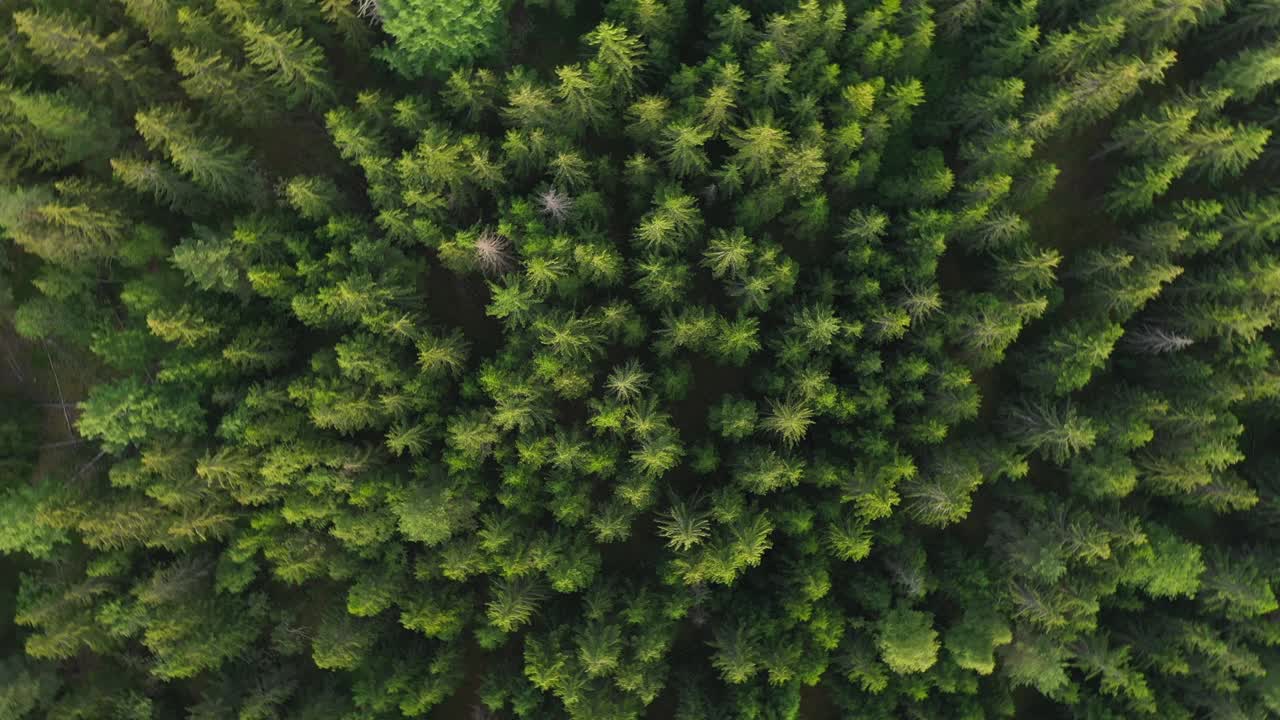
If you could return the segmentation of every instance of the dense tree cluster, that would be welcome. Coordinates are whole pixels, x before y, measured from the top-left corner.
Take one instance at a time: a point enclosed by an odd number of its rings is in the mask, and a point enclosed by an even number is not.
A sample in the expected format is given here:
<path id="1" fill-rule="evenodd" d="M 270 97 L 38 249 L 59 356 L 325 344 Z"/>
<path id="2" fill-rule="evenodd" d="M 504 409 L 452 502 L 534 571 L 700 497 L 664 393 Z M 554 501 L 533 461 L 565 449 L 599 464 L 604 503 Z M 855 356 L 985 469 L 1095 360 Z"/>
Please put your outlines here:
<path id="1" fill-rule="evenodd" d="M 1273 449 L 1280 424 L 1280 196 L 1270 180 L 1280 163 L 1272 135 L 1280 89 L 1280 1 L 1267 0 L 14 0 L 0 20 L 0 334 L 7 364 L 0 441 L 0 571 L 14 578 L 0 594 L 0 718 L 447 718 L 761 720 L 792 718 L 1258 718 L 1280 715 L 1280 466 Z M 32 394 L 31 368 L 75 359 L 76 379 L 55 376 L 58 398 Z"/>

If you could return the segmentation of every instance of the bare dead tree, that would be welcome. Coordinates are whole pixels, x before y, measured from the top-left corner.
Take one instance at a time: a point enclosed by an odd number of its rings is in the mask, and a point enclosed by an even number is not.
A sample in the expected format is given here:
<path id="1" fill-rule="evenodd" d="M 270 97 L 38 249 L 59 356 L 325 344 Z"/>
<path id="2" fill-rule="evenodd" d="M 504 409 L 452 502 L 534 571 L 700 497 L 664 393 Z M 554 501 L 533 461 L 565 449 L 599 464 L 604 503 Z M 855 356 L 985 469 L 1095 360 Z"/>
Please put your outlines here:
<path id="1" fill-rule="evenodd" d="M 710 183 L 703 189 L 701 194 L 703 199 L 706 204 L 710 205 L 715 203 L 719 196 L 719 189 L 716 183 Z"/>
<path id="2" fill-rule="evenodd" d="M 1146 326 L 1125 334 L 1125 343 L 1137 351 L 1146 354 L 1162 354 L 1184 350 L 1194 344 L 1195 340 L 1190 337 L 1168 330 L 1154 326 Z"/>
<path id="3" fill-rule="evenodd" d="M 909 597 L 922 597 L 925 592 L 925 578 L 918 567 L 894 560 L 886 559 L 884 565 L 895 581 Z"/>
<path id="4" fill-rule="evenodd" d="M 474 243 L 477 262 L 484 273 L 491 275 L 496 275 L 508 271 L 513 263 L 510 250 L 510 242 L 504 237 L 491 229 L 484 229 L 477 237 Z"/>
<path id="5" fill-rule="evenodd" d="M 371 24 L 376 25 L 381 24 L 382 18 L 381 12 L 379 4 L 379 0 L 357 0 L 357 11 L 358 15 L 367 19 Z"/>
<path id="6" fill-rule="evenodd" d="M 552 218 L 558 223 L 563 223 L 568 217 L 569 213 L 572 209 L 574 202 L 572 198 L 553 187 L 541 192 L 537 199 L 542 212 Z"/>

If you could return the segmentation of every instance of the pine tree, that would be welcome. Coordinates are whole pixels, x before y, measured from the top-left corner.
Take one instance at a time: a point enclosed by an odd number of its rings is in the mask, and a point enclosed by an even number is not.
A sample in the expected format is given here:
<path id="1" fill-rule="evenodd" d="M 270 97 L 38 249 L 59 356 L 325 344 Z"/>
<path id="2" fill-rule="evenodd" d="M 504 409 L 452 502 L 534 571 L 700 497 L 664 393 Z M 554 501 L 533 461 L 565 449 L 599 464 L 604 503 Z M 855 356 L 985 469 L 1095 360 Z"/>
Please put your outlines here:
<path id="1" fill-rule="evenodd" d="M 902 607 L 898 607 L 884 614 L 876 628 L 876 642 L 881 658 L 894 673 L 905 674 L 924 672 L 936 663 L 940 644 L 937 639 L 937 633 L 932 627 L 933 618 L 931 614 Z"/>
<path id="2" fill-rule="evenodd" d="M 408 78 L 418 78 L 437 72 L 443 74 L 461 65 L 489 57 L 498 49 L 505 34 L 502 3 L 497 0 L 466 0 L 462 2 L 447 0 L 379 0 L 371 5 L 382 26 L 396 41 L 392 46 L 383 48 L 379 54 L 398 72 Z"/>
<path id="3" fill-rule="evenodd" d="M 164 154 L 180 172 L 191 178 L 196 185 L 225 201 L 240 201 L 252 198 L 259 192 L 258 178 L 250 162 L 248 150 L 237 146 L 229 139 L 214 135 L 207 135 L 187 113 L 176 107 L 158 107 L 137 113 L 135 117 L 137 130 L 151 148 Z"/>
<path id="4" fill-rule="evenodd" d="M 332 81 L 326 68 L 323 50 L 297 29 L 289 30 L 247 19 L 239 29 L 244 42 L 245 55 L 252 64 L 265 74 L 276 87 L 284 93 L 290 106 L 306 101 L 314 107 L 331 100 L 334 94 Z"/>
<path id="5" fill-rule="evenodd" d="M 1171 44 L 1201 23 L 1208 24 L 1220 18 L 1225 10 L 1224 5 L 1216 0 L 1174 0 L 1164 3 L 1151 3 L 1149 8 L 1140 3 L 1128 13 L 1129 17 L 1125 18 L 1137 39 L 1150 46 Z"/>
<path id="6" fill-rule="evenodd" d="M 1246 49 L 1230 59 L 1220 61 L 1211 74 L 1211 83 L 1232 91 L 1232 99 L 1238 102 L 1249 102 L 1256 98 L 1264 89 L 1280 80 L 1280 46 L 1264 46 Z"/>
<path id="7" fill-rule="evenodd" d="M 707 513 L 698 509 L 695 503 L 687 503 L 676 499 L 668 511 L 659 521 L 658 534 L 666 540 L 668 547 L 679 552 L 686 552 L 702 543 L 710 535 L 710 523 Z"/>
<path id="8" fill-rule="evenodd" d="M 1049 34 L 1035 59 L 1037 63 L 1047 71 L 1063 74 L 1084 69 L 1105 60 L 1119 44 L 1125 35 L 1126 25 L 1124 18 L 1118 15 L 1100 18 L 1095 24 L 1081 23 L 1068 32 L 1056 32 Z"/>
<path id="9" fill-rule="evenodd" d="M 319 221 L 337 213 L 341 205 L 341 193 L 330 178 L 313 176 L 299 176 L 289 180 L 283 187 L 284 194 L 290 204 L 303 218 L 314 221 Z"/>
<path id="10" fill-rule="evenodd" d="M 159 432 L 178 434 L 198 432 L 204 424 L 203 411 L 195 398 L 175 388 L 143 385 L 136 377 L 97 387 L 83 405 L 78 428 L 85 437 L 99 440 L 107 451 L 118 452 Z"/>
<path id="11" fill-rule="evenodd" d="M 989 675 L 997 668 L 993 651 L 1012 642 L 1013 635 L 1007 622 L 989 609 L 976 607 L 967 608 L 962 620 L 948 630 L 945 637 L 945 646 L 948 652 L 955 657 L 956 663 L 962 668 L 976 672 L 981 675 Z"/>
<path id="12" fill-rule="evenodd" d="M 9 140 L 5 158 L 17 166 L 48 170 L 60 169 L 82 162 L 108 157 L 119 141 L 119 134 L 105 114 L 78 93 L 65 89 L 52 93 L 26 92 L 0 85 L 0 133 Z"/>
<path id="13" fill-rule="evenodd" d="M 1036 351 L 1027 375 L 1030 384 L 1046 394 L 1055 395 L 1064 395 L 1083 388 L 1106 361 L 1124 331 L 1122 327 L 1116 324 L 1075 322 L 1061 325 L 1044 340 Z"/>
<path id="14" fill-rule="evenodd" d="M 179 9 L 173 0 L 121 0 L 127 14 L 154 42 L 165 45 L 172 45 L 181 40 L 183 29 L 179 19 L 180 15 Z"/>
<path id="15" fill-rule="evenodd" d="M 496 581 L 491 587 L 490 595 L 491 599 L 487 606 L 487 616 L 493 625 L 504 632 L 510 632 L 531 621 L 539 603 L 547 597 L 541 585 L 536 579 L 525 577 Z"/>
<path id="16" fill-rule="evenodd" d="M 971 506 L 971 494 L 984 480 L 977 462 L 970 458 L 944 456 L 932 463 L 926 471 L 909 480 L 900 487 L 906 511 L 924 525 L 943 526 L 962 520 L 968 513 Z"/>
<path id="17" fill-rule="evenodd" d="M 1117 179 L 1117 185 L 1107 193 L 1105 200 L 1108 211 L 1117 214 L 1134 214 L 1150 209 L 1157 198 L 1165 194 L 1190 165 L 1192 158 L 1185 154 L 1177 154 L 1163 160 L 1136 166 L 1128 166 L 1123 169 Z"/>
<path id="18" fill-rule="evenodd" d="M 1154 113 L 1146 114 L 1121 126 L 1113 132 L 1113 142 L 1107 146 L 1107 150 L 1119 149 L 1136 156 L 1156 157 L 1179 145 L 1187 135 L 1200 112 L 1193 102 L 1163 103 Z"/>
<path id="19" fill-rule="evenodd" d="M 152 333 L 163 340 L 183 346 L 190 346 L 214 339 L 221 333 L 222 328 L 216 323 L 196 313 L 188 306 L 184 305 L 171 312 L 159 310 L 153 311 L 147 315 L 146 322 Z"/>
<path id="20" fill-rule="evenodd" d="M 735 366 L 743 366 L 753 353 L 761 349 L 762 345 L 758 338 L 759 324 L 756 318 L 749 316 L 741 316 L 735 320 L 721 319 L 716 336 L 711 342 L 710 352 L 720 361 Z"/>
<path id="21" fill-rule="evenodd" d="M 171 51 L 175 67 L 184 78 L 180 84 L 189 97 L 206 102 L 219 118 L 238 125 L 255 126 L 265 123 L 276 113 L 276 103 L 268 101 L 275 97 L 275 92 L 250 68 L 236 66 L 218 51 L 206 51 L 192 47 L 181 47 Z"/>
<path id="22" fill-rule="evenodd" d="M 1054 112 L 1059 113 L 1064 130 L 1073 130 L 1089 124 L 1113 112 L 1126 100 L 1136 93 L 1143 82 L 1159 82 L 1177 57 L 1173 51 L 1156 52 L 1150 59 L 1131 57 L 1118 62 L 1113 61 L 1080 73 L 1052 99 L 1050 106 Z"/>
<path id="23" fill-rule="evenodd" d="M 580 126 L 591 128 L 601 125 L 605 120 L 606 100 L 601 96 L 592 79 L 578 65 L 558 67 L 555 72 L 560 82 L 556 92 L 570 121 Z"/>
<path id="24" fill-rule="evenodd" d="M 518 78 L 513 76 L 508 80 L 507 105 L 502 112 L 506 118 L 527 130 L 537 128 L 552 128 L 559 116 L 555 111 L 554 96 L 550 90 L 537 84 L 528 78 Z"/>
<path id="25" fill-rule="evenodd" d="M 997 363 L 1004 357 L 1005 350 L 1020 334 L 1024 321 L 1015 310 L 993 296 L 986 295 L 969 298 L 967 303 L 956 311 L 955 330 L 956 340 L 970 357 L 977 367 L 988 367 Z"/>
<path id="26" fill-rule="evenodd" d="M 1223 123 L 1192 131 L 1183 142 L 1184 151 L 1191 157 L 1189 165 L 1191 172 L 1208 178 L 1210 183 L 1217 184 L 1226 178 L 1240 175 L 1249 165 L 1261 155 L 1271 136 L 1270 129 L 1254 125 L 1232 127 Z"/>
<path id="27" fill-rule="evenodd" d="M 592 74 L 599 76 L 602 82 L 613 91 L 628 95 L 634 90 L 636 77 L 643 68 L 644 49 L 640 41 L 629 33 L 624 27 L 608 22 L 602 22 L 591 32 L 584 37 L 587 44 L 596 49 L 596 58 L 589 67 Z"/>
<path id="28" fill-rule="evenodd" d="M 727 142 L 736 150 L 735 161 L 748 176 L 754 179 L 760 179 L 767 176 L 786 150 L 788 143 L 788 132 L 768 122 L 762 122 L 734 130 Z"/>
<path id="29" fill-rule="evenodd" d="M 703 147 L 713 133 L 698 126 L 686 123 L 669 125 L 663 132 L 661 138 L 664 158 L 676 176 L 685 176 L 705 172 L 709 165 L 709 161 Z"/>
<path id="30" fill-rule="evenodd" d="M 717 633 L 711 645 L 715 651 L 712 658 L 712 663 L 725 681 L 734 684 L 744 683 L 758 672 L 760 651 L 750 629 L 743 623 L 731 630 L 723 629 Z"/>
<path id="31" fill-rule="evenodd" d="M 0 224 L 14 241 L 27 250 L 53 263 L 71 266 L 86 262 L 110 258 L 118 252 L 126 237 L 130 221 L 110 201 L 109 194 L 99 187 L 87 186 L 72 179 L 58 183 L 56 195 L 47 188 L 38 187 L 14 189 L 0 194 Z"/>
<path id="32" fill-rule="evenodd" d="M 131 45 L 124 31 L 116 31 L 104 37 L 95 33 L 88 23 L 68 15 L 53 16 L 31 11 L 20 11 L 13 14 L 15 25 L 36 57 L 60 74 L 80 81 L 90 93 L 105 93 L 108 98 L 121 98 L 125 103 L 150 97 L 159 78 L 157 70 L 147 65 L 143 49 L 137 45 Z"/>
<path id="33" fill-rule="evenodd" d="M 1046 460 L 1061 464 L 1080 452 L 1089 448 L 1095 443 L 1097 433 L 1090 418 L 1080 416 L 1070 404 L 1050 404 L 1024 401 L 1009 410 L 1006 419 L 1006 427 L 1015 440 L 1029 449 L 1038 451 Z"/>
<path id="34" fill-rule="evenodd" d="M 190 182 L 161 161 L 150 161 L 135 157 L 117 157 L 110 160 L 114 178 L 128 188 L 142 195 L 152 197 L 156 203 L 185 214 L 198 215 L 205 211 L 206 205 L 200 196 L 200 191 Z"/>

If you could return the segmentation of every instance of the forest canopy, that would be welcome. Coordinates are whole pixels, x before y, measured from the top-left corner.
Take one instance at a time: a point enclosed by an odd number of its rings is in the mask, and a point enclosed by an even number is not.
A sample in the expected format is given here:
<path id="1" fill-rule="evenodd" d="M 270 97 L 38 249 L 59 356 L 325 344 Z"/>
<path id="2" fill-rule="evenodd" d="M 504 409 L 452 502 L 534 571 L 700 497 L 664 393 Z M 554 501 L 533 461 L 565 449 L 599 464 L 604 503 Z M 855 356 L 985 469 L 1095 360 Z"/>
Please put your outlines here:
<path id="1" fill-rule="evenodd" d="M 1079 719 L 1246 720 L 1280 716 L 1280 360 L 1280 145 L 1280 0 L 9 0 L 0 27 L 0 719 L 557 720 Z"/>

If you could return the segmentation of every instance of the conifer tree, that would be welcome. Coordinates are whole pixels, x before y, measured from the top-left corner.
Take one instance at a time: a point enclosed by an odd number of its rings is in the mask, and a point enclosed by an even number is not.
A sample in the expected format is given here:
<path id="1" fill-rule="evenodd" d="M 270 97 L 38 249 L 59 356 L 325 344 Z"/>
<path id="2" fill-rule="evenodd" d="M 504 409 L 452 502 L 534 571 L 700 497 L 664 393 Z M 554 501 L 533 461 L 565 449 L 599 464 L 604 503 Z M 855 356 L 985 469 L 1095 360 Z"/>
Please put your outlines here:
<path id="1" fill-rule="evenodd" d="M 182 109 L 171 106 L 154 108 L 137 113 L 135 121 L 138 132 L 152 149 L 164 154 L 180 172 L 189 177 L 198 187 L 225 201 L 237 201 L 252 198 L 258 191 L 258 178 L 252 167 L 247 149 L 236 146 L 226 137 L 206 135 L 193 119 Z"/>
<path id="2" fill-rule="evenodd" d="M 218 116 L 234 124 L 253 125 L 262 123 L 274 113 L 274 108 L 259 99 L 274 95 L 261 79 L 248 67 L 237 67 L 218 51 L 208 52 L 192 47 L 179 47 L 172 51 L 175 69 L 183 76 L 182 88 L 190 98 L 207 102 Z"/>
<path id="3" fill-rule="evenodd" d="M 550 718 L 1071 717 L 1263 718 L 1279 714 L 1273 575 L 1280 488 L 1269 449 L 1280 382 L 1273 335 L 1280 308 L 1280 195 L 1266 184 L 1273 167 L 1275 0 L 733 2 L 527 0 L 318 0 L 11 0 L 0 45 L 0 233 L 0 383 L 24 395 L 0 411 L 0 549 L 24 570 L 0 592 L 18 635 L 1 626 L 0 657 L 0 715 L 101 718 L 426 717 Z"/>
<path id="4" fill-rule="evenodd" d="M 15 189 L 5 192 L 0 207 L 0 223 L 12 239 L 27 250 L 53 263 L 68 265 L 109 258 L 118 252 L 128 233 L 128 218 L 112 205 L 104 188 L 81 184 L 73 180 L 66 180 L 56 186 L 56 193 L 42 187 Z"/>
<path id="5" fill-rule="evenodd" d="M 131 43 L 122 29 L 103 36 L 95 33 L 89 23 L 69 15 L 54 15 L 31 11 L 20 11 L 13 14 L 14 24 L 35 56 L 59 74 L 82 82 L 87 91 L 121 99 L 125 101 L 146 99 L 153 94 L 159 75 L 157 69 L 146 64 L 142 47 Z"/>
<path id="6" fill-rule="evenodd" d="M 53 93 L 24 92 L 14 88 L 0 87 L 0 130 L 8 140 L 7 160 L 17 166 L 48 170 L 59 169 L 85 161 L 100 160 L 112 152 L 119 141 L 119 135 L 106 114 L 78 93 L 65 90 Z"/>
<path id="7" fill-rule="evenodd" d="M 500 0 L 467 0 L 463 3 L 446 0 L 380 0 L 368 5 L 382 26 L 396 41 L 393 45 L 383 48 L 381 54 L 394 70 L 409 78 L 415 78 L 434 73 L 445 73 L 464 63 L 484 59 L 496 51 L 506 32 L 503 16 L 504 6 Z"/>
<path id="8" fill-rule="evenodd" d="M 334 93 L 332 82 L 324 65 L 324 55 L 322 49 L 296 29 L 289 30 L 247 19 L 240 27 L 246 58 L 256 67 L 280 90 L 284 92 L 289 104 L 296 104 L 306 101 L 315 106 L 331 99 Z"/>

